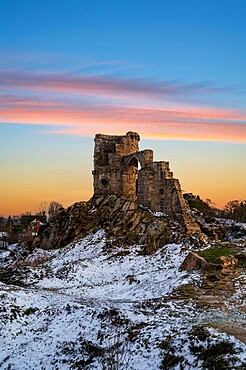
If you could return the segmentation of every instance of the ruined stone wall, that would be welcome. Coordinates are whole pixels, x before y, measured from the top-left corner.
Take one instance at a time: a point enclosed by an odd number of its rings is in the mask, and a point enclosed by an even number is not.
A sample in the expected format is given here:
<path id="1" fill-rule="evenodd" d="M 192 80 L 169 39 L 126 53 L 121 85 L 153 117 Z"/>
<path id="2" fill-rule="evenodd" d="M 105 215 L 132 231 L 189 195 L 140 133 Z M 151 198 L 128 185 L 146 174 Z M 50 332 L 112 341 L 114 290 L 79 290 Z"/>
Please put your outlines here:
<path id="1" fill-rule="evenodd" d="M 156 210 L 155 203 L 154 201 L 156 184 L 155 177 L 155 172 L 152 166 L 150 165 L 146 165 L 148 166 L 142 168 L 139 170 L 138 179 L 138 200 L 140 204 L 154 211 Z"/>
<path id="2" fill-rule="evenodd" d="M 188 205 L 183 197 L 180 184 L 178 179 L 174 179 L 169 167 L 169 162 L 162 161 L 158 162 L 153 161 L 153 151 L 149 149 L 139 151 L 138 145 L 140 138 L 138 134 L 134 132 L 129 132 L 123 136 L 114 136 L 97 134 L 95 138 L 94 161 L 94 169 L 93 173 L 94 179 L 94 195 L 96 196 L 113 194 L 135 200 L 153 211 L 162 212 L 171 216 L 183 223 L 190 229 L 198 230 L 199 228 L 191 216 Z"/>
<path id="3" fill-rule="evenodd" d="M 94 195 L 107 195 L 109 194 L 124 195 L 129 197 L 135 199 L 131 193 L 130 189 L 127 189 L 127 183 L 132 183 L 133 178 L 136 184 L 136 175 L 132 169 L 128 169 L 127 173 L 124 173 L 124 156 L 135 153 L 139 151 L 138 143 L 140 139 L 138 134 L 133 132 L 129 132 L 123 136 L 115 136 L 98 134 L 95 136 L 94 159 L 94 169 L 93 173 L 94 183 Z"/>
<path id="4" fill-rule="evenodd" d="M 162 162 L 156 162 L 150 163 L 139 171 L 139 191 L 138 198 L 140 203 L 154 211 L 164 212 L 169 214 L 173 214 L 172 200 L 172 186 L 168 186 L 168 180 L 172 179 L 173 175 L 170 171 L 168 162 L 160 161 Z"/>

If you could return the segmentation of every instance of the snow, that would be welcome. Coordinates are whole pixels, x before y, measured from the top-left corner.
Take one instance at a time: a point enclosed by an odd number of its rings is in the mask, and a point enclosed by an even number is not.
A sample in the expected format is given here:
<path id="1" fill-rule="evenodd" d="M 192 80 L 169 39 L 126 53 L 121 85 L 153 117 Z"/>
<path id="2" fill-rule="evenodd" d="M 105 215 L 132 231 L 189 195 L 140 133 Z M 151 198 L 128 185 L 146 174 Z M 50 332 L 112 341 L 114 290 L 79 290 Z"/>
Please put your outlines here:
<path id="1" fill-rule="evenodd" d="M 148 299 L 153 299 L 168 294 L 180 285 L 189 282 L 185 278 L 188 273 L 179 271 L 179 267 L 188 252 L 180 252 L 181 245 L 172 244 L 168 245 L 154 255 L 148 256 L 143 256 L 139 255 L 139 246 L 133 246 L 130 250 L 130 254 L 123 257 L 113 257 L 123 250 L 115 250 L 113 255 L 103 254 L 103 248 L 105 245 L 105 237 L 102 230 L 94 235 L 86 238 L 72 248 L 64 249 L 61 254 L 54 258 L 50 265 L 51 269 L 51 274 L 40 282 L 38 286 L 48 289 L 60 289 L 69 294 L 75 295 L 82 294 L 84 298 L 91 299 L 106 299 L 112 301 L 124 301 L 135 302 Z"/>
<path id="2" fill-rule="evenodd" d="M 103 369 L 102 363 L 108 368 L 113 356 L 126 365 L 119 367 L 137 370 L 155 370 L 159 368 L 166 353 L 161 347 L 163 341 L 169 341 L 176 355 L 184 358 L 183 366 L 188 370 L 202 369 L 202 363 L 190 349 L 191 338 L 190 333 L 193 326 L 208 325 L 212 323 L 236 319 L 243 322 L 246 317 L 231 311 L 226 312 L 217 310 L 200 311 L 192 300 L 175 299 L 175 292 L 182 285 L 191 283 L 199 285 L 200 275 L 178 270 L 189 251 L 180 244 L 168 244 L 152 255 L 142 256 L 140 246 L 134 245 L 127 250 L 122 248 L 107 249 L 105 232 L 101 230 L 61 249 L 47 252 L 36 250 L 32 259 L 49 254 L 50 260 L 39 266 L 33 267 L 27 278 L 31 286 L 22 287 L 0 284 L 0 318 L 1 322 L 0 333 L 0 369 L 28 370 L 33 369 L 68 369 L 76 368 Z M 238 340 L 209 327 L 210 338 L 212 342 L 226 340 L 232 342 L 237 350 L 237 360 L 239 364 L 246 360 L 246 346 Z M 90 360 L 88 349 L 95 355 L 86 368 L 86 361 Z M 96 349 L 105 350 L 104 356 L 92 351 Z M 85 365 L 78 365 L 82 358 Z M 209 345 L 205 340 L 202 346 Z M 179 365 L 173 368 L 180 369 Z"/>
<path id="3" fill-rule="evenodd" d="M 7 237 L 8 237 L 8 233 L 6 232 L 1 232 L 0 230 L 0 238 Z"/>

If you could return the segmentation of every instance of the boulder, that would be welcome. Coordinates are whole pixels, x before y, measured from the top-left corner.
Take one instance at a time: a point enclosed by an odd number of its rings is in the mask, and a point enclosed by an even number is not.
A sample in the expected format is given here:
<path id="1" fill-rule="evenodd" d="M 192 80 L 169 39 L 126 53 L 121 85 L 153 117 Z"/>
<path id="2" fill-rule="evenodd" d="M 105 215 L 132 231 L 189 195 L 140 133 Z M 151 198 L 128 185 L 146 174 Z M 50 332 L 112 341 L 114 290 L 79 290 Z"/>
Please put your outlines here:
<path id="1" fill-rule="evenodd" d="M 208 262 L 202 257 L 195 253 L 191 252 L 186 256 L 186 257 L 180 267 L 180 270 L 185 270 L 190 271 L 195 270 L 199 270 L 208 266 Z"/>

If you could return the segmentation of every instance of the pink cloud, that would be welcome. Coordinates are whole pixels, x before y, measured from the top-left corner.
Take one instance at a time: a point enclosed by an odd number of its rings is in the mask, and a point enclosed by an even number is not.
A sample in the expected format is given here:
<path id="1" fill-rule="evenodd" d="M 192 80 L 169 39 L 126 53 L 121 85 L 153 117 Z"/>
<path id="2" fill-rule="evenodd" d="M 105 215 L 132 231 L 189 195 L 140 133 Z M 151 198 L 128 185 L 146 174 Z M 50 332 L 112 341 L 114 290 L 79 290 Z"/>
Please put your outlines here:
<path id="1" fill-rule="evenodd" d="M 141 131 L 143 136 L 165 138 L 201 140 L 220 140 L 246 142 L 246 126 L 239 121 L 235 121 L 236 116 L 230 110 L 226 116 L 226 111 L 221 112 L 205 110 L 192 112 L 192 110 L 170 111 L 159 110 L 153 109 L 125 107 L 98 107 L 94 110 L 90 105 L 80 109 L 76 106 L 53 106 L 43 103 L 42 106 L 36 105 L 19 106 L 0 111 L 0 118 L 2 122 L 29 124 L 35 124 L 61 126 L 65 128 L 56 130 L 55 133 L 92 135 L 96 132 L 102 131 L 106 133 L 112 131 L 112 125 L 114 128 L 114 132 L 119 133 L 130 130 L 134 130 Z M 217 119 L 223 117 L 223 122 L 216 122 Z"/>
<path id="2" fill-rule="evenodd" d="M 57 122 L 66 123 L 66 117 L 70 118 L 71 124 L 75 124 L 74 117 L 81 119 L 89 119 L 93 120 L 97 118 L 101 119 L 114 120 L 118 121 L 122 119 L 135 122 L 170 122 L 180 120 L 180 122 L 194 122 L 198 124 L 205 121 L 211 123 L 243 123 L 246 119 L 246 112 L 232 109 L 221 109 L 172 105 L 171 107 L 155 107 L 143 105 L 129 106 L 108 105 L 96 102 L 92 103 L 73 103 L 56 100 L 44 100 L 39 97 L 15 97 L 10 95 L 0 96 L 0 121 L 16 122 L 16 120 L 23 123 L 30 117 L 35 125 L 35 116 L 38 115 L 40 116 L 38 123 L 49 123 L 49 119 L 53 119 L 57 116 Z"/>
<path id="3" fill-rule="evenodd" d="M 121 79 L 98 76 L 74 76 L 68 73 L 40 73 L 13 71 L 0 71 L 0 85 L 3 89 L 0 99 L 0 122 L 30 124 L 64 126 L 54 131 L 57 133 L 87 135 L 92 135 L 96 132 L 112 132 L 112 126 L 115 133 L 121 133 L 133 129 L 143 132 L 143 136 L 173 139 L 212 140 L 221 140 L 246 142 L 246 112 L 234 109 L 217 108 L 189 105 L 184 100 L 181 105 L 179 97 L 191 94 L 207 94 L 215 90 L 205 84 L 199 84 L 183 85 L 171 82 L 149 82 L 138 80 Z M 88 102 L 81 99 L 80 94 L 90 94 L 94 97 Z M 101 100 L 107 95 L 108 105 Z M 162 99 L 156 100 L 152 96 L 156 94 Z M 124 99 L 134 95 L 134 104 L 132 99 Z M 48 94 L 43 96 L 45 90 Z M 56 94 L 60 92 L 64 94 Z"/>

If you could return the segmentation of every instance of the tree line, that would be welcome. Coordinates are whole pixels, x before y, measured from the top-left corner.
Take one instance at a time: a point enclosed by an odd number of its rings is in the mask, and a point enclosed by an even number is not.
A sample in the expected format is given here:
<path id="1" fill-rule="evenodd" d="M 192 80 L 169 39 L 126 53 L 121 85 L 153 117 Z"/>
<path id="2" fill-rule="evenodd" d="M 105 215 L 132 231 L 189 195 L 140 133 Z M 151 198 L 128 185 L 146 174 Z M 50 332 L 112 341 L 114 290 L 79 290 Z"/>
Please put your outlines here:
<path id="1" fill-rule="evenodd" d="M 210 199 L 202 200 L 199 195 L 195 195 L 192 193 L 184 193 L 184 197 L 187 201 L 190 207 L 197 210 L 205 216 L 217 217 L 222 218 L 232 219 L 239 222 L 246 222 L 246 200 L 232 200 L 228 202 L 225 206 L 223 210 L 216 208 L 213 203 Z"/>
<path id="2" fill-rule="evenodd" d="M 24 240 L 29 234 L 30 227 L 33 222 L 37 224 L 43 224 L 52 223 L 61 208 L 63 208 L 62 204 L 56 201 L 51 201 L 50 203 L 46 202 L 42 202 L 36 206 L 35 213 L 27 212 L 20 214 L 21 215 L 11 217 L 10 215 L 6 218 L 0 215 L 0 247 L 1 245 L 1 240 L 3 235 L 8 235 L 4 238 L 10 243 L 14 243 L 19 241 L 17 240 Z"/>

